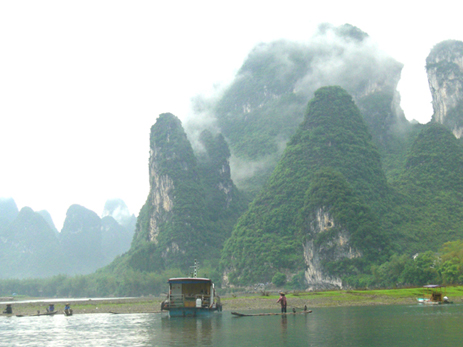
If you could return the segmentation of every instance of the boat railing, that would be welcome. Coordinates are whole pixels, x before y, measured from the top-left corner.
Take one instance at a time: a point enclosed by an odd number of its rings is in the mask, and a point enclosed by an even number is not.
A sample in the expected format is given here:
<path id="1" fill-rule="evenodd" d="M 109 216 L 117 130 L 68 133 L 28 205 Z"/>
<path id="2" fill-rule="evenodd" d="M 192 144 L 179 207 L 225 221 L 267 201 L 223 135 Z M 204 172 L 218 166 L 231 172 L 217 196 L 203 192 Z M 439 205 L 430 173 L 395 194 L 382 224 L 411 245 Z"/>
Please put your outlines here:
<path id="1" fill-rule="evenodd" d="M 184 295 L 182 294 L 170 294 L 169 299 L 169 306 L 172 307 L 184 307 Z"/>
<path id="2" fill-rule="evenodd" d="M 209 307 L 211 304 L 211 295 L 201 294 L 192 294 L 188 295 L 180 294 L 170 294 L 168 302 L 169 307 L 173 308 L 188 307 L 195 307 L 197 299 L 201 299 L 201 307 Z"/>

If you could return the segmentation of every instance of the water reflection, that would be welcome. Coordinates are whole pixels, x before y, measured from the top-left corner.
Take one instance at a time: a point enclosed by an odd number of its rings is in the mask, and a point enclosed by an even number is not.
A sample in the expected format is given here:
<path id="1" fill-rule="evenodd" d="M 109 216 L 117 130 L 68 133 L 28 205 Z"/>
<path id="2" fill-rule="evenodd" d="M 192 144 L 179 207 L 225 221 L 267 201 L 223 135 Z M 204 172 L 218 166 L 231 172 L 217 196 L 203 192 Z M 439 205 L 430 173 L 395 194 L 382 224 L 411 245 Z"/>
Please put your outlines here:
<path id="1" fill-rule="evenodd" d="M 222 322 L 222 314 L 216 314 L 209 317 L 162 317 L 161 322 L 161 330 L 162 340 L 173 346 L 213 346 L 214 335 L 221 330 Z"/>
<path id="2" fill-rule="evenodd" d="M 281 338 L 283 345 L 286 345 L 287 341 L 288 320 L 288 317 L 285 315 L 282 315 L 281 318 Z"/>

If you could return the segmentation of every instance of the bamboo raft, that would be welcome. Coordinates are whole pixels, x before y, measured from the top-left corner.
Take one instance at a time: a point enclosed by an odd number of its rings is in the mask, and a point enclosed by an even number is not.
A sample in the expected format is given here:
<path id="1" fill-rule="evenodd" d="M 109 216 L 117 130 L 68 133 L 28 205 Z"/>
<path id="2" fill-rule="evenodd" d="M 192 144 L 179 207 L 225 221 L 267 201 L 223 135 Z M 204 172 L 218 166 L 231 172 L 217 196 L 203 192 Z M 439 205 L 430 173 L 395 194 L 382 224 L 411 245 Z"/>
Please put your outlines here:
<path id="1" fill-rule="evenodd" d="M 278 313 L 264 313 L 250 314 L 246 314 L 235 312 L 231 312 L 231 314 L 237 316 L 241 317 L 248 316 L 273 316 L 280 315 L 284 316 L 291 315 L 299 315 L 308 314 L 312 312 L 312 310 L 307 310 L 309 311 L 296 312 Z"/>

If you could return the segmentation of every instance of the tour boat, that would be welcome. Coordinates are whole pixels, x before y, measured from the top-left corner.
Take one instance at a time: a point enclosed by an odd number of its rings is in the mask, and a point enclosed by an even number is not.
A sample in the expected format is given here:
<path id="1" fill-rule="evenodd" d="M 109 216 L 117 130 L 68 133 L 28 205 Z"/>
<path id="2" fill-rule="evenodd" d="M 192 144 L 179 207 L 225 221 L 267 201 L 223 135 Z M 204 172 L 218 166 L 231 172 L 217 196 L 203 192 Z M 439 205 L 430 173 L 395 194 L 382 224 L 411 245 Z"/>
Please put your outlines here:
<path id="1" fill-rule="evenodd" d="M 194 274 L 192 277 L 184 277 L 172 278 L 168 279 L 169 289 L 166 300 L 161 303 L 161 311 L 165 310 L 169 312 L 169 315 L 173 317 L 200 316 L 206 316 L 216 312 L 222 311 L 222 306 L 220 302 L 220 297 L 216 294 L 214 285 L 211 279 L 196 277 L 196 264 Z"/>
<path id="2" fill-rule="evenodd" d="M 432 285 L 427 285 L 423 286 L 424 290 L 424 293 L 423 298 L 417 298 L 418 303 L 421 304 L 431 305 L 448 304 L 452 303 L 454 302 L 450 302 L 445 292 L 446 287 L 441 285 L 436 285 L 430 284 Z M 442 289 L 442 288 L 444 288 L 444 294 Z"/>

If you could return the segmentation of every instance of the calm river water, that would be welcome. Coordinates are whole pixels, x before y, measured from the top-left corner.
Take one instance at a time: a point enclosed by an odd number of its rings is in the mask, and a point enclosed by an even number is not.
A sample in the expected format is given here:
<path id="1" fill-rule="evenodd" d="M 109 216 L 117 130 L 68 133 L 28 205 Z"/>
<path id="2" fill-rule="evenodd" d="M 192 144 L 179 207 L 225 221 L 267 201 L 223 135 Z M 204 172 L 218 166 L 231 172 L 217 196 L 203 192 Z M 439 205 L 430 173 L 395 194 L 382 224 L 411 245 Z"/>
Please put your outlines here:
<path id="1" fill-rule="evenodd" d="M 325 346 L 381 347 L 380 346 L 432 347 L 461 346 L 463 342 L 463 305 L 424 306 L 418 305 L 388 306 L 314 308 L 312 314 L 291 316 L 234 317 L 227 310 L 208 318 L 170 318 L 164 314 L 89 314 L 66 317 L 62 315 L 34 317 L 0 317 L 0 346 L 7 346 L 226 346 Z M 240 311 L 247 314 L 253 311 Z"/>

